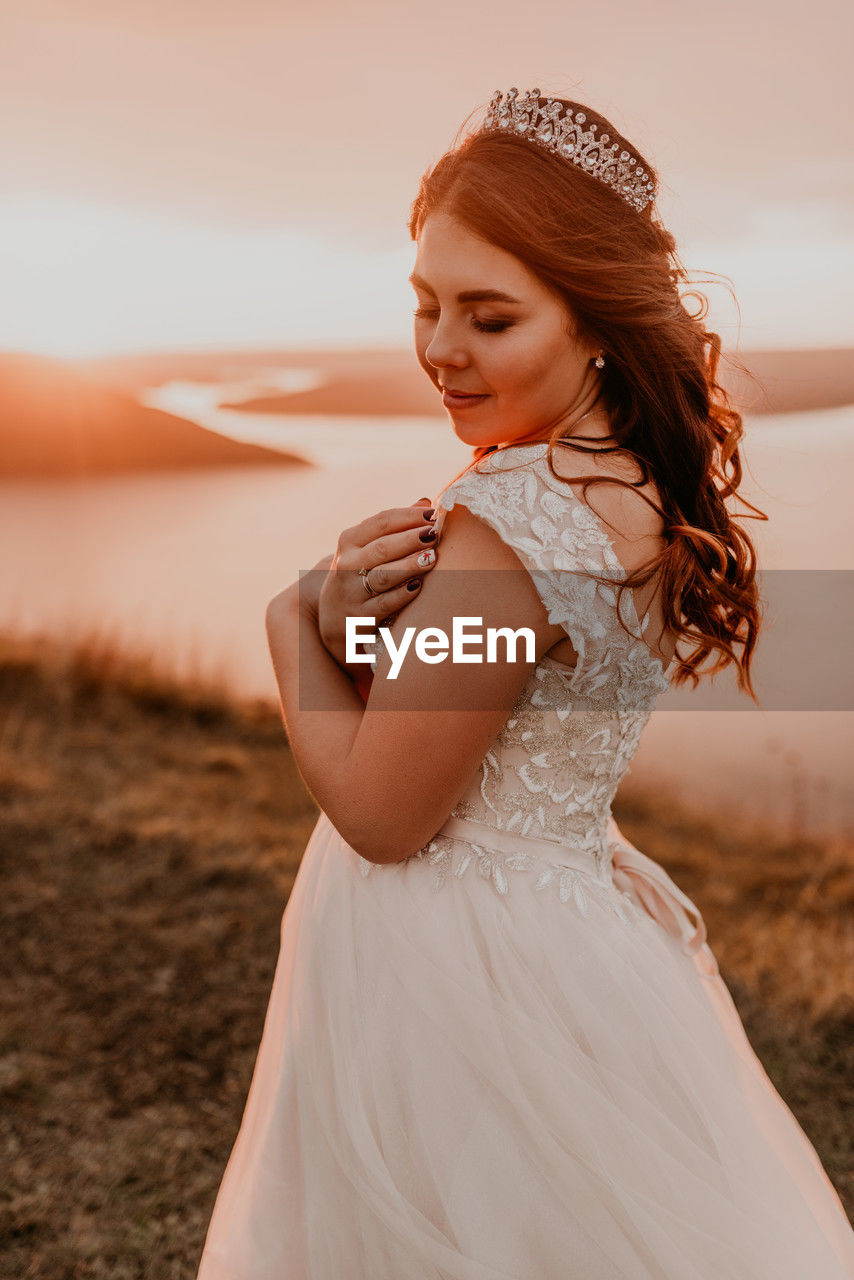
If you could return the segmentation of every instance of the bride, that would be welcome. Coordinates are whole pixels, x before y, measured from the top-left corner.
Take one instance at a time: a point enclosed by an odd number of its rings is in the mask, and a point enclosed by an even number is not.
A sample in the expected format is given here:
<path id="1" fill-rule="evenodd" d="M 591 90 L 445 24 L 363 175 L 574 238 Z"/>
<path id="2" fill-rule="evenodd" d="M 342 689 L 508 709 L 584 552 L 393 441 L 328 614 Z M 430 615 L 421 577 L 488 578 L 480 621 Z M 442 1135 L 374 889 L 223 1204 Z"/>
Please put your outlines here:
<path id="1" fill-rule="evenodd" d="M 656 700 L 666 687 L 732 663 L 747 694 L 760 614 L 754 548 L 730 508 L 740 480 L 740 420 L 716 381 L 720 342 L 684 304 L 674 241 L 654 214 L 655 178 L 646 160 L 601 117 L 576 103 L 510 90 L 424 177 L 412 208 L 416 353 L 473 459 L 432 504 L 388 509 L 341 533 L 336 551 L 271 601 L 266 621 L 285 727 L 302 778 L 321 810 L 283 917 L 279 958 L 245 1113 L 208 1229 L 198 1280 L 852 1280 L 854 1233 L 815 1151 L 756 1059 L 710 949 L 700 912 L 659 865 L 625 840 L 611 819 L 611 803 Z M 408 630 L 450 637 L 456 618 L 506 630 L 491 660 L 450 661 L 410 650 L 392 680 L 391 655 Z M 387 628 L 364 652 L 346 644 L 348 617 Z"/>

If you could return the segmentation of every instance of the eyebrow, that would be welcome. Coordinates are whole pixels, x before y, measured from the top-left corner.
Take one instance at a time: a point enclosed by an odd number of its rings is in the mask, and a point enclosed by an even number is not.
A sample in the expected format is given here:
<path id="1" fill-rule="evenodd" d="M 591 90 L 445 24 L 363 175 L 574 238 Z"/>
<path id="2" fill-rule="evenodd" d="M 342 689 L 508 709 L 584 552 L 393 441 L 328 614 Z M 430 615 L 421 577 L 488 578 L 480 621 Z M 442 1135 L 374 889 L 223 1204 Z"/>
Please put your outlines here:
<path id="1" fill-rule="evenodd" d="M 499 302 L 522 305 L 520 300 L 510 295 L 500 291 L 489 289 L 471 290 L 460 292 L 457 296 L 457 301 L 461 303 L 468 302 Z M 418 286 L 435 297 L 435 292 L 419 274 L 413 273 L 409 278 L 410 283 Z"/>

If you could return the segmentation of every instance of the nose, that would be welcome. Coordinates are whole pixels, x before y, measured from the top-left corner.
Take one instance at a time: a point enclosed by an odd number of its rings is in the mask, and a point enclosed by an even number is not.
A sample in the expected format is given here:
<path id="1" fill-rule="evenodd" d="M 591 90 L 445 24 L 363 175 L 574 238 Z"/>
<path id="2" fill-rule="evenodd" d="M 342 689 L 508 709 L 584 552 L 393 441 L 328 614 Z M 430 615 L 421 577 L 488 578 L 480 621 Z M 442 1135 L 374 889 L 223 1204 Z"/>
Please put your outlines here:
<path id="1" fill-rule="evenodd" d="M 466 352 L 459 344 L 449 326 L 440 320 L 437 324 L 432 337 L 425 350 L 425 358 L 431 366 L 438 370 L 448 367 L 455 368 L 465 368 L 469 362 Z"/>

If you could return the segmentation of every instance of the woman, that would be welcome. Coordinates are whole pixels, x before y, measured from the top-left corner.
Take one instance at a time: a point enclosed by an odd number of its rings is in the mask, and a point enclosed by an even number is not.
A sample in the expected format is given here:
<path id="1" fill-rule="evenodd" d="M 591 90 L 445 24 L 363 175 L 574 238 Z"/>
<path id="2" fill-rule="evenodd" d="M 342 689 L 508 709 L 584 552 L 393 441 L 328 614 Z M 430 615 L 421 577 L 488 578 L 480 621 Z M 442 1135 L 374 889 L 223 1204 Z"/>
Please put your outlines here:
<path id="1" fill-rule="evenodd" d="M 854 1234 L 816 1153 L 755 1058 L 707 942 L 700 912 L 659 867 L 619 836 L 609 807 L 675 656 L 674 683 L 694 678 L 705 657 L 734 665 L 747 692 L 759 618 L 753 546 L 725 503 L 738 488 L 741 423 L 715 381 L 720 343 L 684 305 L 673 240 L 653 214 L 654 179 L 647 163 L 602 119 L 574 102 L 496 93 L 485 120 L 425 174 L 412 210 L 417 355 L 474 462 L 440 493 L 441 565 L 423 564 L 423 509 L 394 507 L 341 534 L 336 552 L 270 602 L 266 621 L 285 725 L 301 775 L 321 809 L 283 918 L 280 956 L 244 1119 L 216 1201 L 199 1280 L 566 1280 L 841 1280 L 854 1277 Z M 438 660 L 403 649 L 407 628 L 440 640 L 463 618 L 528 635 L 519 660 L 498 643 L 490 661 Z M 347 651 L 346 618 L 373 617 L 388 630 L 373 652 L 374 676 Z"/>

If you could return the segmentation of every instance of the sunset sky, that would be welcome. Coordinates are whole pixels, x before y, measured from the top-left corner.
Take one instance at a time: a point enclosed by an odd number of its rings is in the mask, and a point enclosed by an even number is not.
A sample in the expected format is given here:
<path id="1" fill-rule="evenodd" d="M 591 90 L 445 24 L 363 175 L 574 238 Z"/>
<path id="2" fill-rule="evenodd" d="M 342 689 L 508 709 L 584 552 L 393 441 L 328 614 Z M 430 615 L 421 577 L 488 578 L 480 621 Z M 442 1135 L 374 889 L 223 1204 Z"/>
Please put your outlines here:
<path id="1" fill-rule="evenodd" d="M 287 0 L 2 0 L 0 7 L 0 277 L 3 287 L 0 346 L 66 355 L 145 349 L 409 343 L 413 294 L 406 280 L 415 253 L 404 224 L 421 172 L 451 141 L 463 119 L 498 87 L 532 87 L 586 101 L 605 113 L 659 168 L 663 188 L 658 204 L 689 268 L 731 276 L 741 308 L 741 325 L 723 286 L 711 289 L 713 318 L 729 343 L 743 347 L 854 344 L 854 158 L 850 61 L 854 23 L 850 3 L 730 0 L 709 7 L 675 0 L 601 0 L 598 4 L 456 0 L 293 3 Z"/>

